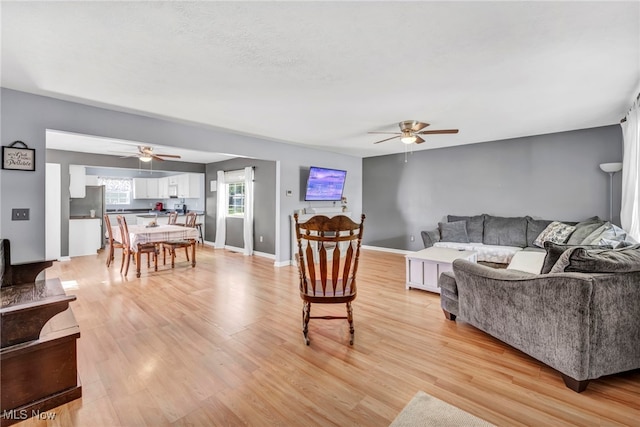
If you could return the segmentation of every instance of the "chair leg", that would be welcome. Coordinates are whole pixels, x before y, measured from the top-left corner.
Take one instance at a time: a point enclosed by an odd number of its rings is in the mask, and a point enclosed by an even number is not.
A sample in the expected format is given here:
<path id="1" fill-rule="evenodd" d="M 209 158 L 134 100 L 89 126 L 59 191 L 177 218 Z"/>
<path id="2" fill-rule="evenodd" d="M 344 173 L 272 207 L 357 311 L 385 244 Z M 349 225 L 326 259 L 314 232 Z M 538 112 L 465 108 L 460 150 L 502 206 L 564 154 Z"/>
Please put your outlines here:
<path id="1" fill-rule="evenodd" d="M 163 265 L 166 265 L 166 249 L 164 245 L 163 245 L 162 249 L 163 257 Z"/>
<path id="2" fill-rule="evenodd" d="M 310 341 L 308 337 L 308 325 L 310 317 L 310 308 L 311 304 L 312 303 L 304 301 L 303 304 L 302 318 L 303 334 L 304 340 L 306 345 L 309 345 Z"/>
<path id="3" fill-rule="evenodd" d="M 107 267 L 110 267 L 112 260 L 113 262 L 114 254 L 114 250 L 113 245 L 109 244 L 109 251 L 107 255 L 106 264 Z"/>
<path id="4" fill-rule="evenodd" d="M 131 253 L 127 252 L 125 259 L 124 272 L 125 277 L 128 273 L 129 265 L 130 263 Z"/>
<path id="5" fill-rule="evenodd" d="M 157 251 L 153 253 L 154 265 L 154 271 L 158 271 L 158 257 L 159 253 Z"/>
<path id="6" fill-rule="evenodd" d="M 347 308 L 347 318 L 349 323 L 350 339 L 350 345 L 354 345 L 354 335 L 353 316 L 353 312 L 351 302 L 347 302 L 346 304 Z"/>
<path id="7" fill-rule="evenodd" d="M 185 252 L 187 260 L 188 261 L 190 261 L 189 257 L 188 250 L 189 247 L 185 247 Z"/>
<path id="8" fill-rule="evenodd" d="M 120 273 L 122 274 L 125 262 L 125 254 L 126 252 L 123 248 L 121 260 L 121 264 Z"/>
<path id="9" fill-rule="evenodd" d="M 174 268 L 175 266 L 175 262 L 176 252 L 175 248 L 172 248 L 171 251 L 171 268 Z"/>

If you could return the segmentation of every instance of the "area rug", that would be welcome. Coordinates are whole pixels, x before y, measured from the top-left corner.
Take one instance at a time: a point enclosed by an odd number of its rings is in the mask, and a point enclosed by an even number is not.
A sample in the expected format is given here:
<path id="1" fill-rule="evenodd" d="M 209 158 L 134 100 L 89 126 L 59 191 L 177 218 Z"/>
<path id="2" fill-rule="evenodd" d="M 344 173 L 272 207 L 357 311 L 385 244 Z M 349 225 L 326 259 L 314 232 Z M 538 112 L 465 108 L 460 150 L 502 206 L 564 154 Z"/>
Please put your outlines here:
<path id="1" fill-rule="evenodd" d="M 431 396 L 421 391 L 419 391 L 402 411 L 398 415 L 391 424 L 390 427 L 415 427 L 419 426 L 458 427 L 493 426 L 493 425 L 458 408 L 445 402 Z"/>

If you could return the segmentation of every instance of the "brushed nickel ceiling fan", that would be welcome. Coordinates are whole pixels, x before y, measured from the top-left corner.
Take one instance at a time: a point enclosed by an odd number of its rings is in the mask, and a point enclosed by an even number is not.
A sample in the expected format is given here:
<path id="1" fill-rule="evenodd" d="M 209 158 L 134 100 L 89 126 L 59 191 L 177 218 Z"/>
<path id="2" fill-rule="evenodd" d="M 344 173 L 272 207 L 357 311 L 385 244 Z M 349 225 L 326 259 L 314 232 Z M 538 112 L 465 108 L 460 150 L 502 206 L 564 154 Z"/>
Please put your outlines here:
<path id="1" fill-rule="evenodd" d="M 367 132 L 370 134 L 394 134 L 395 136 L 374 142 L 376 144 L 398 138 L 405 144 L 419 144 L 425 141 L 420 135 L 445 134 L 455 134 L 459 132 L 459 129 L 430 130 L 422 130 L 426 127 L 430 126 L 430 124 L 421 122 L 414 120 L 408 120 L 399 122 L 400 132 Z"/>
<path id="2" fill-rule="evenodd" d="M 180 155 L 166 154 L 155 153 L 152 147 L 148 146 L 138 146 L 138 153 L 130 155 L 124 157 L 137 157 L 140 161 L 145 162 L 149 162 L 155 160 L 164 161 L 164 158 L 174 158 L 178 159 L 182 157 Z"/>

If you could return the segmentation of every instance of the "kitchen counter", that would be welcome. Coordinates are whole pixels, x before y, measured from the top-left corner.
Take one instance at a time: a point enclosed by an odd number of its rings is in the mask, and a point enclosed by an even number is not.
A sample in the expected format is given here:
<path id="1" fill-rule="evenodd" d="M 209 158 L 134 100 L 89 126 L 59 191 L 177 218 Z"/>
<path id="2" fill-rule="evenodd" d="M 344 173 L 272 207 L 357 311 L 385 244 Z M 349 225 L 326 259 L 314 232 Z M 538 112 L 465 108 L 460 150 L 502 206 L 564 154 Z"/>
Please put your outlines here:
<path id="1" fill-rule="evenodd" d="M 136 215 L 137 217 L 144 218 L 156 218 L 156 217 L 160 218 L 165 217 L 169 215 L 169 211 L 165 213 L 151 214 L 142 214 Z M 186 214 L 178 214 L 178 217 L 182 217 L 186 216 Z M 196 213 L 197 216 L 201 216 L 205 214 L 203 213 Z"/>

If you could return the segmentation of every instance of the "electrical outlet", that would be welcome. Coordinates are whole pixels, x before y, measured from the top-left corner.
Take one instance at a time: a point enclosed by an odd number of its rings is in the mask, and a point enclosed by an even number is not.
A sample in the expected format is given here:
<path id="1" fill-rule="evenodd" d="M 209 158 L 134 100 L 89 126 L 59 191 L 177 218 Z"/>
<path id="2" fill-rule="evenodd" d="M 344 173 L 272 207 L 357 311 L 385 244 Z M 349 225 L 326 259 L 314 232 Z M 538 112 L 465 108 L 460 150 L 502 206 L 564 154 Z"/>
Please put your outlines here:
<path id="1" fill-rule="evenodd" d="M 29 211 L 31 211 L 27 208 L 15 208 L 13 209 L 12 210 L 12 219 L 13 221 L 22 220 L 29 220 Z"/>
<path id="2" fill-rule="evenodd" d="M 410 241 L 413 242 L 415 241 L 415 236 L 413 235 L 410 236 Z"/>
<path id="3" fill-rule="evenodd" d="M 263 236 L 259 236 L 259 242 L 263 242 Z"/>
<path id="4" fill-rule="evenodd" d="M 286 195 L 287 197 L 291 197 L 292 195 L 292 190 L 286 190 Z"/>

